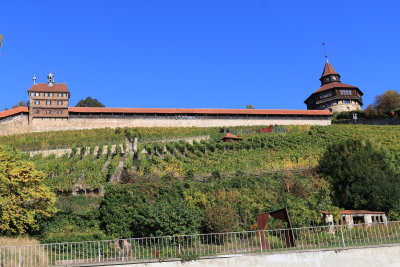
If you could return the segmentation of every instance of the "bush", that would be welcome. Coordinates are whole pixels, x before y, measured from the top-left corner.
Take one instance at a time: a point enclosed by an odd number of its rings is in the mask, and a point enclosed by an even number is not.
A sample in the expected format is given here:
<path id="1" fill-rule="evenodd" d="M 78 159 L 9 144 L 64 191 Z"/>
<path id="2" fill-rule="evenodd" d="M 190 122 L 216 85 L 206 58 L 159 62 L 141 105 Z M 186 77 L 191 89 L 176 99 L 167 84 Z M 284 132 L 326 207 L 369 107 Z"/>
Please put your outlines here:
<path id="1" fill-rule="evenodd" d="M 201 219 L 199 208 L 189 206 L 187 202 L 183 199 L 183 186 L 178 182 L 168 181 L 167 183 L 147 182 L 139 182 L 133 185 L 111 184 L 107 185 L 104 199 L 101 204 L 100 211 L 102 223 L 102 227 L 106 233 L 118 238 L 171 235 L 184 234 L 191 234 L 199 232 Z"/>
<path id="2" fill-rule="evenodd" d="M 49 219 L 42 222 L 41 227 L 40 239 L 43 243 L 64 242 L 73 242 L 106 239 L 106 235 L 101 231 L 100 227 L 99 214 L 98 210 L 101 199 L 101 197 L 84 196 L 71 196 L 67 197 L 58 197 L 56 205 L 59 211 L 56 215 Z"/>
<path id="3" fill-rule="evenodd" d="M 350 139 L 344 142 L 331 145 L 325 153 L 319 163 L 318 171 L 329 179 L 332 185 L 334 196 L 334 201 L 338 206 L 348 209 L 364 209 L 388 211 L 388 210 L 399 207 L 400 191 L 400 179 L 398 171 L 396 171 L 396 163 L 392 155 L 385 151 L 375 148 L 370 142 L 366 142 Z"/>

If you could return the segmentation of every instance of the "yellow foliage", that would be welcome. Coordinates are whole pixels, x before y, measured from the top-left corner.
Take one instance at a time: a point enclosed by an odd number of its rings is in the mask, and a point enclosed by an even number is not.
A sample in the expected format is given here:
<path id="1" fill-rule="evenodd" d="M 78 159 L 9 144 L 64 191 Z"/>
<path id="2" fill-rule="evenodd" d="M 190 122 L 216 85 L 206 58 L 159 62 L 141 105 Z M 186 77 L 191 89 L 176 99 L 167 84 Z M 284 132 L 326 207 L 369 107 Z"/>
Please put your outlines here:
<path id="1" fill-rule="evenodd" d="M 36 170 L 32 163 L 22 160 L 19 154 L 15 149 L 7 148 L 0 146 L 0 231 L 8 231 L 20 234 L 32 229 L 36 229 L 37 217 L 42 216 L 47 217 L 56 212 L 54 205 L 56 198 L 49 188 L 43 184 L 44 173 Z"/>

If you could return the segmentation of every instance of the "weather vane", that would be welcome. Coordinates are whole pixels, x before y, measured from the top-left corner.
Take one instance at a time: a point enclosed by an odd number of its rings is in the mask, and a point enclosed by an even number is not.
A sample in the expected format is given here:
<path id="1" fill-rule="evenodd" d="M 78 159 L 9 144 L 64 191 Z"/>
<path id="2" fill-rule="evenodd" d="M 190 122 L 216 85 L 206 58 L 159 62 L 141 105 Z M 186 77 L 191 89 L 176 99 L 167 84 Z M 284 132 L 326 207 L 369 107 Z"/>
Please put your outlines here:
<path id="1" fill-rule="evenodd" d="M 324 55 L 327 62 L 328 62 L 328 57 L 326 45 L 328 45 L 324 42 L 320 43 L 324 46 L 324 53 L 325 51 Z"/>

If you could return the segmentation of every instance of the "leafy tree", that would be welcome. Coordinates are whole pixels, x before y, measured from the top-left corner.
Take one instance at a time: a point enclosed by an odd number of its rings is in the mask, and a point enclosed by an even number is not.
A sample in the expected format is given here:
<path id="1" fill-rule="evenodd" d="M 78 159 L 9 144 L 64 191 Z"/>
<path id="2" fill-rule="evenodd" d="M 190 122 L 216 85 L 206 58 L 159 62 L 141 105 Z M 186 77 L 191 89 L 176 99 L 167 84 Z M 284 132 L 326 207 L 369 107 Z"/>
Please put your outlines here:
<path id="1" fill-rule="evenodd" d="M 133 237 L 154 236 L 184 234 L 191 234 L 199 232 L 201 220 L 198 208 L 192 207 L 184 200 L 182 183 L 170 181 L 169 184 L 164 185 L 159 183 L 141 182 L 133 185 L 129 184 L 111 184 L 107 185 L 104 199 L 100 207 L 100 217 L 102 222 L 102 226 L 106 233 L 114 237 Z"/>
<path id="2" fill-rule="evenodd" d="M 27 106 L 27 102 L 20 100 L 22 101 L 20 101 L 16 104 L 12 106 L 13 109 L 19 107 L 26 107 Z"/>
<path id="3" fill-rule="evenodd" d="M 391 113 L 395 110 L 400 109 L 400 94 L 395 90 L 388 90 L 384 93 L 376 96 L 373 104 L 368 106 L 366 110 L 366 114 L 369 116 L 386 115 L 392 115 Z"/>
<path id="4" fill-rule="evenodd" d="M 45 177 L 44 173 L 36 170 L 32 163 L 23 160 L 22 155 L 12 148 L 0 146 L 0 232 L 9 232 L 17 234 L 21 234 L 31 230 L 36 230 L 39 217 L 50 217 L 56 210 L 53 206 L 56 200 L 55 196 L 48 187 L 44 185 L 43 180 Z"/>
<path id="5" fill-rule="evenodd" d="M 371 142 L 364 142 L 359 140 L 347 139 L 349 140 L 331 145 L 320 160 L 318 169 L 320 173 L 328 178 L 332 185 L 334 197 L 334 202 L 340 207 L 348 209 L 366 209 L 387 211 L 391 209 L 397 209 L 400 197 L 400 179 L 398 171 L 396 169 L 396 162 L 388 152 L 374 147 Z"/>
<path id="6" fill-rule="evenodd" d="M 231 190 L 219 189 L 212 197 L 210 202 L 205 209 L 205 214 L 204 225 L 203 227 L 206 232 L 212 232 L 216 233 L 221 232 L 229 232 L 235 230 L 238 225 L 238 219 L 235 213 L 235 208 L 239 200 L 240 192 L 236 189 Z"/>
<path id="7" fill-rule="evenodd" d="M 246 109 L 255 109 L 255 107 L 253 105 L 249 104 L 250 105 L 246 105 Z"/>
<path id="8" fill-rule="evenodd" d="M 90 98 L 92 97 L 88 97 L 85 99 L 83 99 L 78 102 L 76 106 L 77 107 L 105 107 L 101 102 L 96 99 Z"/>

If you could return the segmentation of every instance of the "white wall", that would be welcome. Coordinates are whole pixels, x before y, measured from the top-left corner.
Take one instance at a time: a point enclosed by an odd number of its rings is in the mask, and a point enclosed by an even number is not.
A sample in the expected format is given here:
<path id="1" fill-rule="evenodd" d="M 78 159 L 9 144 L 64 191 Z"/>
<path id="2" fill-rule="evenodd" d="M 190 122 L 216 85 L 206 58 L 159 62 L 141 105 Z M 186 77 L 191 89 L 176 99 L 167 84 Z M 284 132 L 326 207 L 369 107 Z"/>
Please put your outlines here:
<path id="1" fill-rule="evenodd" d="M 280 267 L 357 267 L 400 267 L 400 246 L 388 246 L 386 247 L 350 248 L 351 249 L 329 250 L 302 252 L 280 253 L 270 254 L 266 253 L 262 254 L 244 255 L 229 256 L 216 258 L 204 259 L 183 263 L 179 261 L 163 262 L 152 262 L 137 264 L 115 265 L 108 266 L 121 267 L 198 267 L 202 266 L 213 267 L 231 267 L 235 266 L 244 267 L 259 267 L 263 266 Z"/>

